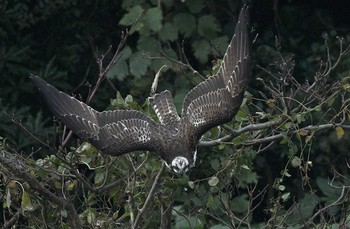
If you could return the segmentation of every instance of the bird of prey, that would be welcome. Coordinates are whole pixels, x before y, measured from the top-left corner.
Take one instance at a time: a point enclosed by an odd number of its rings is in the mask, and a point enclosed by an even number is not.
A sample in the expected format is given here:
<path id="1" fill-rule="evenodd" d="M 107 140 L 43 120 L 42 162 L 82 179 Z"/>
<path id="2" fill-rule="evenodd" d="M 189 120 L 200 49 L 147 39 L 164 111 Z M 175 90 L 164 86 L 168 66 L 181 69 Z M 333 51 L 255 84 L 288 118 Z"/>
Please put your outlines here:
<path id="1" fill-rule="evenodd" d="M 185 97 L 182 110 L 181 117 L 178 115 L 170 92 L 166 90 L 149 98 L 150 103 L 158 118 L 158 123 L 143 113 L 135 110 L 116 110 L 99 112 L 82 102 L 60 91 L 48 84 L 42 79 L 34 75 L 30 76 L 43 95 L 49 107 L 58 118 L 79 137 L 91 143 L 103 153 L 115 156 L 122 155 L 134 151 L 152 151 L 159 155 L 170 169 L 176 173 L 185 173 L 196 164 L 197 145 L 202 135 L 212 128 L 232 120 L 240 107 L 251 66 L 251 51 L 248 28 L 248 10 L 245 5 L 241 10 L 235 32 L 224 56 L 218 73 L 210 77 L 191 90 Z"/>

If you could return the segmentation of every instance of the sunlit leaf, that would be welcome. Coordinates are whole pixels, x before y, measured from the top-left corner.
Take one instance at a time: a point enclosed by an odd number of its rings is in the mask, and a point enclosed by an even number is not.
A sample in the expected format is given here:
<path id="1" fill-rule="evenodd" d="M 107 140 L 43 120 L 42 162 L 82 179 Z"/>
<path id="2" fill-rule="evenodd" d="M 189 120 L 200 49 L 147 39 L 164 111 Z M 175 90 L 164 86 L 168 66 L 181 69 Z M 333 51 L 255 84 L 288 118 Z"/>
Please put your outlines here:
<path id="1" fill-rule="evenodd" d="M 76 187 L 77 183 L 77 180 L 73 180 L 75 181 L 69 181 L 67 185 L 67 190 L 72 190 Z"/>
<path id="2" fill-rule="evenodd" d="M 343 138 L 343 137 L 345 133 L 343 128 L 339 126 L 335 128 L 337 137 L 339 139 Z"/>
<path id="3" fill-rule="evenodd" d="M 318 105 L 314 107 L 314 110 L 318 112 L 321 111 L 321 105 Z"/>
<path id="4" fill-rule="evenodd" d="M 208 181 L 208 184 L 211 186 L 216 186 L 219 182 L 219 178 L 215 176 L 211 177 Z"/>
<path id="5" fill-rule="evenodd" d="M 296 167 L 295 168 L 300 166 L 301 164 L 301 159 L 299 157 L 295 156 L 291 161 L 291 163 L 292 167 Z"/>
<path id="6" fill-rule="evenodd" d="M 95 184 L 100 184 L 104 181 L 105 175 L 104 171 L 97 170 L 95 175 L 94 180 Z"/>
<path id="7" fill-rule="evenodd" d="M 276 105 L 276 100 L 274 99 L 268 99 L 266 103 L 270 108 L 274 108 Z"/>
<path id="8" fill-rule="evenodd" d="M 67 211 L 64 209 L 60 211 L 61 215 L 63 218 L 67 218 Z"/>
<path id="9" fill-rule="evenodd" d="M 299 131 L 298 129 L 298 134 L 301 136 L 306 136 L 311 132 L 309 130 L 305 129 L 300 129 Z"/>
<path id="10" fill-rule="evenodd" d="M 342 88 L 345 90 L 349 90 L 350 88 L 350 84 L 348 83 L 344 83 L 346 84 L 342 85 Z"/>
<path id="11" fill-rule="evenodd" d="M 286 187 L 283 185 L 279 185 L 278 188 L 280 191 L 284 191 Z"/>
<path id="12" fill-rule="evenodd" d="M 21 208 L 24 210 L 29 211 L 33 210 L 33 205 L 32 205 L 29 193 L 28 193 L 25 191 L 23 191 L 22 195 Z"/>
<path id="13" fill-rule="evenodd" d="M 281 197 L 284 202 L 288 200 L 289 200 L 290 194 L 290 192 L 286 192 L 288 193 L 283 193 Z"/>
<path id="14" fill-rule="evenodd" d="M 96 214 L 95 216 L 94 212 L 90 211 L 88 211 L 87 216 L 87 220 L 89 224 L 90 224 L 94 223 L 96 219 Z"/>

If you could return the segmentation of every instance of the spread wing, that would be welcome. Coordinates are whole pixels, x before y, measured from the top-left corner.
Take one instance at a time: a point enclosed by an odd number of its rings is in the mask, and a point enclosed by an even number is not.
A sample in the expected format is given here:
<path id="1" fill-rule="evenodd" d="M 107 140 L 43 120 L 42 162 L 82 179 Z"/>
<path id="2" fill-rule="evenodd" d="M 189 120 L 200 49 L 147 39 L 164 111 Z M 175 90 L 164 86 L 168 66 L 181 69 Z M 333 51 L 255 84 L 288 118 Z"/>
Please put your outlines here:
<path id="1" fill-rule="evenodd" d="M 247 26 L 248 22 L 248 11 L 246 6 L 241 10 L 238 22 L 236 26 L 235 33 L 228 47 L 217 75 L 210 77 L 190 91 L 185 98 L 182 113 L 182 126 L 181 130 L 183 135 L 198 141 L 205 132 L 214 127 L 232 120 L 240 106 L 242 100 L 246 82 L 250 71 L 251 63 L 251 56 L 249 35 Z"/>
<path id="2" fill-rule="evenodd" d="M 167 90 L 164 91 L 149 98 L 150 103 L 152 106 L 161 124 L 167 126 L 172 126 L 176 124 L 176 123 L 180 121 L 180 118 L 176 110 L 171 93 Z"/>
<path id="3" fill-rule="evenodd" d="M 149 150 L 156 151 L 158 139 L 153 138 L 159 134 L 153 134 L 157 129 L 158 124 L 143 113 L 133 110 L 122 110 L 98 112 L 84 103 L 58 90 L 54 87 L 48 84 L 40 78 L 32 75 L 30 77 L 43 94 L 52 112 L 68 127 L 81 138 L 87 140 L 102 152 L 113 155 L 120 155 L 137 150 Z"/>

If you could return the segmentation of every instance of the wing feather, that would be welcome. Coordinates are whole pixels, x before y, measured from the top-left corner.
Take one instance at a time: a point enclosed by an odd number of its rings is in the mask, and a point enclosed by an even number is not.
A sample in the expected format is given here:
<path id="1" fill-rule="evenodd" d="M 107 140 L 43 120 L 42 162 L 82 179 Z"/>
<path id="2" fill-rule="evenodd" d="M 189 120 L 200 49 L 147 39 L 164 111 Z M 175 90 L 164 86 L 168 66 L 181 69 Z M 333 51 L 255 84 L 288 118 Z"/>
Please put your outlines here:
<path id="1" fill-rule="evenodd" d="M 180 118 L 176 110 L 171 93 L 167 90 L 164 91 L 149 98 L 150 103 L 152 106 L 161 124 L 165 125 L 166 126 L 171 126 L 178 122 L 179 122 Z"/>
<path id="2" fill-rule="evenodd" d="M 249 35 L 247 26 L 248 22 L 248 11 L 246 6 L 241 10 L 234 34 L 224 56 L 223 60 L 217 75 L 209 78 L 194 88 L 186 95 L 183 106 L 182 115 L 182 134 L 189 139 L 193 138 L 198 141 L 203 134 L 210 129 L 218 125 L 223 124 L 233 119 L 241 104 L 245 87 L 250 70 L 251 64 L 251 56 Z"/>
<path id="3" fill-rule="evenodd" d="M 143 113 L 133 110 L 122 110 L 98 112 L 84 103 L 58 90 L 54 87 L 48 84 L 42 79 L 36 76 L 30 76 L 30 77 L 43 94 L 51 111 L 70 129 L 81 138 L 87 140 L 102 152 L 113 155 L 120 155 L 137 150 L 151 150 L 154 152 L 159 141 L 152 135 L 157 129 L 158 124 Z M 155 137 L 160 135 L 154 134 Z"/>

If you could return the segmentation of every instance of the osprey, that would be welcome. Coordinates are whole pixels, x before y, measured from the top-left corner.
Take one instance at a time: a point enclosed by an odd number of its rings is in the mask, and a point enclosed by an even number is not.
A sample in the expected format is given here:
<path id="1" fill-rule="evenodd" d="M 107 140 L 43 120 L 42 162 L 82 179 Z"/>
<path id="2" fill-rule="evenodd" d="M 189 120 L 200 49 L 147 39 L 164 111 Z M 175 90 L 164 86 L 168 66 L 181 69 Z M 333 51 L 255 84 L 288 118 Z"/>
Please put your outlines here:
<path id="1" fill-rule="evenodd" d="M 182 110 L 181 117 L 178 115 L 170 92 L 166 90 L 149 98 L 150 103 L 159 119 L 158 123 L 145 114 L 135 110 L 116 110 L 99 112 L 82 102 L 56 89 L 37 76 L 29 76 L 43 94 L 52 112 L 69 128 L 81 138 L 88 141 L 102 152 L 116 157 L 134 151 L 153 151 L 161 157 L 169 168 L 176 173 L 185 173 L 196 164 L 197 145 L 202 135 L 212 128 L 232 120 L 239 108 L 242 101 L 245 85 L 250 72 L 251 64 L 251 50 L 248 29 L 248 11 L 246 5 L 241 10 L 235 32 L 224 56 L 221 65 L 217 74 L 208 78 L 190 91 L 185 97 Z"/>

